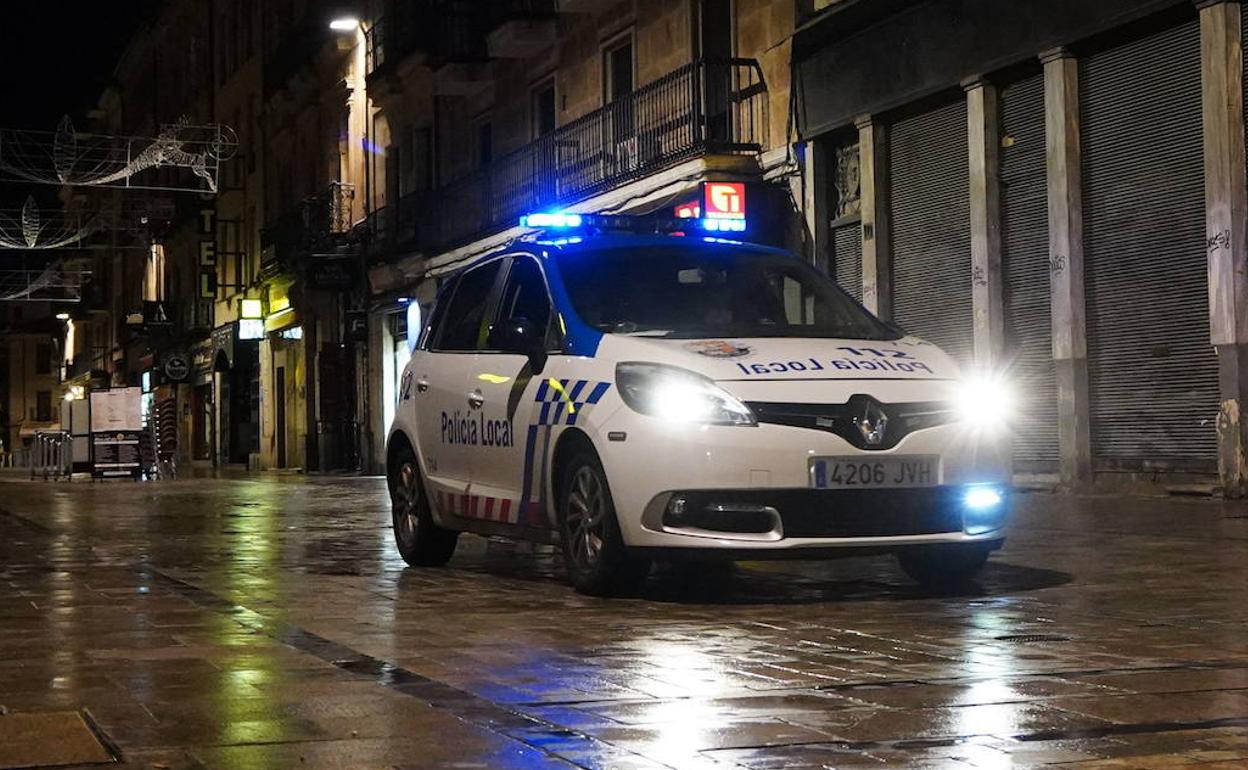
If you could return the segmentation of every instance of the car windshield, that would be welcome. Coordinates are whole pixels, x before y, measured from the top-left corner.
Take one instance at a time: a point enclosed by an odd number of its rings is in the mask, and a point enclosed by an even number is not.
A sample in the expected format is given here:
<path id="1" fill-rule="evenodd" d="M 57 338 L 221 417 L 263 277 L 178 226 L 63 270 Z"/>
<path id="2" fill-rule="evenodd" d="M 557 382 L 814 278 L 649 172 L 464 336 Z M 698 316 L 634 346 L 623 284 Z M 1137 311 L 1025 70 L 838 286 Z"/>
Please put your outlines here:
<path id="1" fill-rule="evenodd" d="M 686 245 L 580 249 L 559 252 L 556 258 L 563 281 L 576 311 L 583 321 L 605 333 L 687 339 L 728 336 L 743 337 L 802 337 L 883 340 L 901 337 L 899 331 L 875 318 L 830 279 L 797 258 L 734 245 L 699 246 Z"/>

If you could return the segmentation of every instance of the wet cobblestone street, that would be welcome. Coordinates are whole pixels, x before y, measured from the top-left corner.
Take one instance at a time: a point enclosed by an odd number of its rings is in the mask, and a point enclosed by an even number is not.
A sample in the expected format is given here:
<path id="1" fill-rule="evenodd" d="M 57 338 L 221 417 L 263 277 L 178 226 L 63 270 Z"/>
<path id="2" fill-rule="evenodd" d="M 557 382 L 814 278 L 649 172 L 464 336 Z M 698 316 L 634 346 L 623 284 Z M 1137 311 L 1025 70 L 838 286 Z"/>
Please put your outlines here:
<path id="1" fill-rule="evenodd" d="M 1202 499 L 1019 495 L 1015 528 L 970 595 L 926 596 L 887 558 L 741 564 L 731 578 L 698 579 L 698 569 L 659 569 L 639 596 L 609 601 L 578 596 L 566 585 L 551 550 L 465 537 L 447 569 L 406 569 L 391 544 L 388 501 L 382 479 L 265 477 L 142 484 L 0 483 L 0 704 L 9 716 L 84 709 L 126 768 L 919 768 L 1248 768 L 1248 506 Z"/>

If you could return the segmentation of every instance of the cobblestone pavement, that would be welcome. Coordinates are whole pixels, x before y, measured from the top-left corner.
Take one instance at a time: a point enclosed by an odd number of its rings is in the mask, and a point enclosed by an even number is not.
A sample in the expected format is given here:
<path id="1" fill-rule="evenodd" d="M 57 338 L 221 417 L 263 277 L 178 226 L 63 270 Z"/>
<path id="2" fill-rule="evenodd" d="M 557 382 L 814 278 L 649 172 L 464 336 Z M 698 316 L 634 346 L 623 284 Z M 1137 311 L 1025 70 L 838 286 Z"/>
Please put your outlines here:
<path id="1" fill-rule="evenodd" d="M 257 478 L 133 484 L 0 483 L 0 704 L 12 715 L 84 708 L 130 768 L 833 768 L 1248 768 L 1248 506 L 1204 500 L 1020 495 L 1015 530 L 971 596 L 925 596 L 886 558 L 827 561 L 742 564 L 730 580 L 698 580 L 697 571 L 659 570 L 639 597 L 606 601 L 578 596 L 563 583 L 551 551 L 466 537 L 448 569 L 406 570 L 391 545 L 384 485 L 380 479 Z"/>

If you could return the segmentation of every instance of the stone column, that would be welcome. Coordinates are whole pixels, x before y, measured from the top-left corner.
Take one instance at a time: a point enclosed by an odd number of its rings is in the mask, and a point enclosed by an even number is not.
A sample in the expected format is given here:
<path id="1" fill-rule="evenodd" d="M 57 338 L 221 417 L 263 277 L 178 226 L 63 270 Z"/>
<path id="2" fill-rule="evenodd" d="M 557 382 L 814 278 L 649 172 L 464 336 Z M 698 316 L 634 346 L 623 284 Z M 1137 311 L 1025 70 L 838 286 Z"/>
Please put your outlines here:
<path id="1" fill-rule="evenodd" d="M 1001 363 L 1004 344 L 1004 309 L 1002 263 L 999 154 L 1000 140 L 998 93 L 995 86 L 979 78 L 963 83 L 967 98 L 972 279 L 974 354 L 976 364 L 989 371 Z"/>
<path id="2" fill-rule="evenodd" d="M 813 139 L 805 142 L 803 163 L 804 169 L 802 192 L 806 247 L 804 255 L 810 263 L 821 269 L 828 270 L 829 232 L 829 202 L 831 187 L 827 140 Z"/>
<path id="3" fill-rule="evenodd" d="M 858 119 L 855 124 L 859 132 L 860 176 L 860 195 L 862 238 L 863 304 L 882 319 L 892 319 L 891 276 L 891 243 L 887 199 L 888 195 L 886 129 L 875 117 L 867 116 Z"/>
<path id="4" fill-rule="evenodd" d="M 1248 494 L 1248 431 L 1240 413 L 1248 400 L 1248 279 L 1245 244 L 1248 197 L 1246 182 L 1241 7 L 1239 2 L 1200 2 L 1205 195 L 1211 339 L 1219 361 L 1220 411 L 1217 425 L 1219 444 L 1219 470 L 1225 496 L 1242 497 Z"/>
<path id="5" fill-rule="evenodd" d="M 1091 481 L 1091 451 L 1085 303 L 1080 128 L 1077 61 L 1063 48 L 1040 55 L 1044 65 L 1045 89 L 1049 250 L 1053 347 L 1057 378 L 1061 481 L 1065 486 L 1078 487 Z"/>

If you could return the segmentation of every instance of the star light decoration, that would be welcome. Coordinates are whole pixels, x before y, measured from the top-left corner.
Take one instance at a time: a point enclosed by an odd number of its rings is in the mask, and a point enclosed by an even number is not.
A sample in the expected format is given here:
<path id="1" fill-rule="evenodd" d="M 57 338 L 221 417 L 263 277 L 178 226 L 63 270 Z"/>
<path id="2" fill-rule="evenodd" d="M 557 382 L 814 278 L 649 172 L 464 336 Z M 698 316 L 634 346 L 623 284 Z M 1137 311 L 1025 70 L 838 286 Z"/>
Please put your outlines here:
<path id="1" fill-rule="evenodd" d="M 42 184 L 94 187 L 116 187 L 217 193 L 220 165 L 237 154 L 238 141 L 235 132 L 226 125 L 193 125 L 187 116 L 170 125 L 162 126 L 156 137 L 110 136 L 78 133 L 67 115 L 53 132 L 0 129 L 0 174 L 12 179 Z M 186 168 L 200 181 L 194 183 L 145 183 L 135 179 L 144 172 L 156 168 Z"/>

